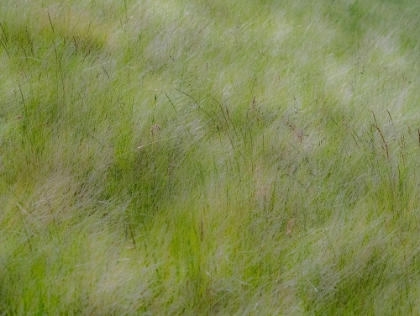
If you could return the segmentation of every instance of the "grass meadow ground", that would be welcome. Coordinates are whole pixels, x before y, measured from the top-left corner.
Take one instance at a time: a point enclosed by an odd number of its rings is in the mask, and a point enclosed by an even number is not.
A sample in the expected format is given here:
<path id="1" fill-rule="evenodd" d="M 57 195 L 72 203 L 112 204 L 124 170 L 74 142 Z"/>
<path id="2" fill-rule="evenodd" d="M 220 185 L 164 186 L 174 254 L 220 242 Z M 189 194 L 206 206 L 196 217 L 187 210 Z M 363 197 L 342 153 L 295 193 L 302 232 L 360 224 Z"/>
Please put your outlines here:
<path id="1" fill-rule="evenodd" d="M 420 3 L 415 0 L 254 1 L 248 0 L 103 0 L 35 1 L 1 0 L 0 7 L 0 315 L 420 315 L 420 113 Z"/>

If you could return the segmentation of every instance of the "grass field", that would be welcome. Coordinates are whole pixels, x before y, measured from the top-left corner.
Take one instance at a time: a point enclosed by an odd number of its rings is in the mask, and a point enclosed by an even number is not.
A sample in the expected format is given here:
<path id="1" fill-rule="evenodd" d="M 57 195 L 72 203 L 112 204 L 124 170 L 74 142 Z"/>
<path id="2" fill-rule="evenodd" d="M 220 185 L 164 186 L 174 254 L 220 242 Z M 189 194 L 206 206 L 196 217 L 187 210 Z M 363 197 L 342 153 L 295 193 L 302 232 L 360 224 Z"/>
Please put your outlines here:
<path id="1" fill-rule="evenodd" d="M 246 0 L 83 0 L 56 1 L 48 0 L 1 0 L 0 13 L 0 315 L 420 315 L 420 137 L 420 2 L 413 0 L 256 1 Z"/>

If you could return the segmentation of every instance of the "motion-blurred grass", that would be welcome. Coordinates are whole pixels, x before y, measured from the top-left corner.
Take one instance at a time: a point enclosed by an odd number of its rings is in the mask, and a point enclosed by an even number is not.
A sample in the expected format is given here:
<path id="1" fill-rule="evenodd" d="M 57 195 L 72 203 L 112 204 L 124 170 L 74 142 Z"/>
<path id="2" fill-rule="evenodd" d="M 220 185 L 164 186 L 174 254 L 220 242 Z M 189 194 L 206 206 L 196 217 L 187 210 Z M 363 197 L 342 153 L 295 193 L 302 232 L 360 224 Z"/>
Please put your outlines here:
<path id="1" fill-rule="evenodd" d="M 402 315 L 419 313 L 419 188 L 420 146 L 419 115 L 420 5 L 415 1 L 229 1 L 225 0 L 171 1 L 46 1 L 3 0 L 0 9 L 0 313 L 6 315 L 72 315 L 203 314 L 270 315 L 319 314 Z"/>

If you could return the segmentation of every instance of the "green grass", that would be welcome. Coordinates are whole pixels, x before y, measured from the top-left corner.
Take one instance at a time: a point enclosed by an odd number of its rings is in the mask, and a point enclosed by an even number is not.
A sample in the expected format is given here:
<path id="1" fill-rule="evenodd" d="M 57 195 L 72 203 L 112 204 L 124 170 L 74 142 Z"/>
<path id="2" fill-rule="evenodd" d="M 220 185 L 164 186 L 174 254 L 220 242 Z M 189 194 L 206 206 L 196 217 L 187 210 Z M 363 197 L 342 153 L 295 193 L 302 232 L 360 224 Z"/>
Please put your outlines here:
<path id="1" fill-rule="evenodd" d="M 0 12 L 0 314 L 5 315 L 302 315 L 414 315 L 420 313 L 420 249 L 417 241 L 420 224 L 420 140 L 419 89 L 420 55 L 420 6 L 415 0 L 393 1 L 248 1 L 244 0 L 68 1 L 64 5 L 53 1 L 2 0 Z"/>

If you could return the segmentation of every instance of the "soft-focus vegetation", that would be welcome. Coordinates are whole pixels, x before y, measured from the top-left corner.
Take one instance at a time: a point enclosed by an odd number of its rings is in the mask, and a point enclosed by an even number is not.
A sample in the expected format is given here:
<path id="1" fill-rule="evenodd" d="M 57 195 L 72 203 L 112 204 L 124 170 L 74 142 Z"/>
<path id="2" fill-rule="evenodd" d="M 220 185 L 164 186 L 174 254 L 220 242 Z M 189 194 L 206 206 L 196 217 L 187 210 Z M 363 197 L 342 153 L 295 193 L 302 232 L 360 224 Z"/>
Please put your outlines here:
<path id="1" fill-rule="evenodd" d="M 1 0 L 0 11 L 0 315 L 276 315 L 407 315 L 420 313 L 420 246 L 417 239 L 420 227 L 420 78 L 420 3 L 414 0 L 320 1 L 228 0 L 111 0 L 101 1 Z"/>

